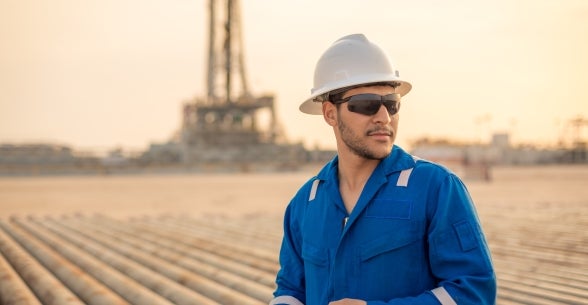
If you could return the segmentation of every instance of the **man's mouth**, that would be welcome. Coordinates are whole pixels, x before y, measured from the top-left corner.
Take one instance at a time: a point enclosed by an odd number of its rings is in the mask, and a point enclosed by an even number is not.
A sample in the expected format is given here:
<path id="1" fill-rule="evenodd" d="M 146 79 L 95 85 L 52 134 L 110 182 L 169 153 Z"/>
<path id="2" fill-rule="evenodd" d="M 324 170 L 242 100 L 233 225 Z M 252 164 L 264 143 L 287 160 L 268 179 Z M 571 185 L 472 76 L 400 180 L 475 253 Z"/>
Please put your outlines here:
<path id="1" fill-rule="evenodd" d="M 368 131 L 367 135 L 370 136 L 387 136 L 389 137 L 393 135 L 393 132 L 390 130 L 374 130 L 372 131 Z"/>

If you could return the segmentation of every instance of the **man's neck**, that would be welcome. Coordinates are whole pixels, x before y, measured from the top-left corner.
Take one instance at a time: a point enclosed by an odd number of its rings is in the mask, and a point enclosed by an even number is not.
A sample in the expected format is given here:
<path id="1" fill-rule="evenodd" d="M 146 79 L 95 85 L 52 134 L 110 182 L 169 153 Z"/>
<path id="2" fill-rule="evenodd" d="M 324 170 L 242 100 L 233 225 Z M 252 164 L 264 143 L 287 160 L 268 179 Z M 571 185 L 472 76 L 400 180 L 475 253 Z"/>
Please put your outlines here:
<path id="1" fill-rule="evenodd" d="M 339 157 L 338 169 L 339 185 L 339 190 L 343 200 L 343 202 L 348 213 L 351 214 L 352 211 L 360 197 L 364 187 L 375 168 L 379 164 L 380 160 L 369 160 L 355 155 L 339 156 Z"/>
<path id="2" fill-rule="evenodd" d="M 379 163 L 381 160 L 372 160 L 353 155 L 352 156 L 343 157 L 342 161 L 340 155 L 338 167 L 340 184 L 344 184 L 350 189 L 355 191 L 358 187 L 363 189 L 363 186 Z"/>

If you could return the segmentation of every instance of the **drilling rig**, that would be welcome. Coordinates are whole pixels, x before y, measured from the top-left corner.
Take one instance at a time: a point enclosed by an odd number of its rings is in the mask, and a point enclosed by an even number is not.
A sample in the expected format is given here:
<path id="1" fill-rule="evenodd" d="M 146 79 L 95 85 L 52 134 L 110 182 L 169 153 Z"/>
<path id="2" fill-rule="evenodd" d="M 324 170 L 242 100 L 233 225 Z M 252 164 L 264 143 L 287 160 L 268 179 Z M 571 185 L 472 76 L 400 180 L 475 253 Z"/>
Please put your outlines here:
<path id="1" fill-rule="evenodd" d="M 246 74 L 240 11 L 238 0 L 210 0 L 208 4 L 209 11 L 207 77 L 206 95 L 183 104 L 182 121 L 180 137 L 182 153 L 182 161 L 187 164 L 197 165 L 202 164 L 231 164 L 245 166 L 256 164 L 280 164 L 285 167 L 303 161 L 305 152 L 302 144 L 288 144 L 277 120 L 274 95 L 254 96 L 249 89 Z M 220 17 L 226 17 L 223 21 Z"/>

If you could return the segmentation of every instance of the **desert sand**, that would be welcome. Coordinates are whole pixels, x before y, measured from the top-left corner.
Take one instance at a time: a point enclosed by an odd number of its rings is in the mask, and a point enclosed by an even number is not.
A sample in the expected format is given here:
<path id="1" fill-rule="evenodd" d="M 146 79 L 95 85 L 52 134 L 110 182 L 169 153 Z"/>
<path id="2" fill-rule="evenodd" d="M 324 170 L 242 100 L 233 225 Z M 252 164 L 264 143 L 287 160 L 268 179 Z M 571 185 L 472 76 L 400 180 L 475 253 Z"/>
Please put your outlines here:
<path id="1" fill-rule="evenodd" d="M 95 176 L 17 177 L 0 177 L 0 216 L 19 215 L 51 215 L 98 212 L 117 217 L 157 214 L 161 213 L 218 214 L 233 216 L 261 213 L 274 215 L 281 213 L 300 185 L 315 173 L 309 172 L 245 174 L 215 174 Z M 588 166 L 535 166 L 531 167 L 500 167 L 492 169 L 492 181 L 465 181 L 478 208 L 489 212 L 497 206 L 523 209 L 535 204 L 588 204 Z"/>

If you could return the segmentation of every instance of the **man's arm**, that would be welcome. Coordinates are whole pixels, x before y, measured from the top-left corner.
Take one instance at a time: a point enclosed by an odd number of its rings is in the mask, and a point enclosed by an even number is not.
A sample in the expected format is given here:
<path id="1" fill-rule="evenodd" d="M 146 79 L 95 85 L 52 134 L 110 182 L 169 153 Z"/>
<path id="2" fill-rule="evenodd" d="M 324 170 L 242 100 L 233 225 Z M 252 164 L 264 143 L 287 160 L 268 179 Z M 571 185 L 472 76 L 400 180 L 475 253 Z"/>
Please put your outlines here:
<path id="1" fill-rule="evenodd" d="M 293 211 L 292 213 L 293 206 L 292 201 L 286 210 L 284 218 L 284 236 L 282 242 L 279 259 L 280 261 L 280 269 L 276 278 L 277 289 L 274 293 L 274 298 L 269 305 L 304 305 L 305 299 L 304 270 L 304 266 L 301 254 L 300 245 L 300 232 Z"/>
<path id="2" fill-rule="evenodd" d="M 491 260 L 490 253 L 471 198 L 463 182 L 455 175 L 449 173 L 438 185 L 437 190 L 430 192 L 427 200 L 428 204 L 428 217 L 429 221 L 427 236 L 429 248 L 428 256 L 432 274 L 438 279 L 438 286 L 413 297 L 409 297 L 384 301 L 366 301 L 367 305 L 456 305 L 494 305 L 496 300 L 496 279 Z"/>

